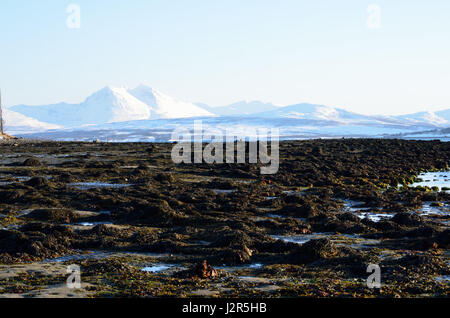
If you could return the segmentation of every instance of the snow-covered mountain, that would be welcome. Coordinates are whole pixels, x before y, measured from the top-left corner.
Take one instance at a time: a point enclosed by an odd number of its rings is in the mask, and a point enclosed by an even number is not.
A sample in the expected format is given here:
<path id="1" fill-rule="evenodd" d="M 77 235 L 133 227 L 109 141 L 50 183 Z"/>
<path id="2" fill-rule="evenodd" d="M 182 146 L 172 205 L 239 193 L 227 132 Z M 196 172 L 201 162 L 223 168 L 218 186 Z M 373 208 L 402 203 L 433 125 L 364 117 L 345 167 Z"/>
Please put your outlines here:
<path id="1" fill-rule="evenodd" d="M 406 126 L 431 127 L 446 127 L 450 126 L 450 109 L 436 112 L 421 112 L 410 114 L 397 116 L 367 115 L 363 115 L 356 113 L 347 111 L 343 109 L 322 105 L 303 103 L 282 107 L 278 107 L 273 110 L 251 114 L 252 117 L 265 118 L 282 118 L 329 121 L 344 124 L 380 124 Z"/>
<path id="2" fill-rule="evenodd" d="M 12 111 L 8 109 L 3 109 L 3 113 L 5 124 L 5 131 L 10 134 L 25 133 L 35 131 L 45 131 L 55 129 L 59 129 L 63 128 L 61 126 L 43 122 L 37 120 L 23 115 L 19 113 Z"/>
<path id="3" fill-rule="evenodd" d="M 79 126 L 91 124 L 100 124 L 102 123 L 146 119 L 150 118 L 150 110 L 147 105 L 127 92 L 126 88 L 117 88 L 108 86 L 96 92 L 90 96 L 83 102 L 79 104 L 71 104 L 63 103 L 50 105 L 36 106 L 31 106 L 21 105 L 10 107 L 10 109 L 17 112 L 44 122 L 60 125 L 67 127 Z"/>
<path id="4" fill-rule="evenodd" d="M 396 116 L 394 117 L 398 119 L 412 124 L 417 123 L 421 123 L 425 122 L 433 125 L 440 126 L 450 126 L 450 109 L 436 112 L 420 112 L 411 114 Z"/>
<path id="5" fill-rule="evenodd" d="M 267 118 L 285 118 L 309 120 L 323 120 L 342 123 L 368 121 L 374 121 L 374 118 L 350 112 L 342 109 L 321 105 L 302 103 L 303 104 L 292 105 L 278 108 L 274 110 L 252 114 L 252 117 Z"/>
<path id="6" fill-rule="evenodd" d="M 122 122 L 136 120 L 170 118 L 179 118 L 203 116 L 215 116 L 203 109 L 193 104 L 179 101 L 148 87 L 142 85 L 134 89 L 129 90 L 122 88 L 108 86 L 96 92 L 90 96 L 83 102 L 79 104 L 71 104 L 63 103 L 50 105 L 36 106 L 19 105 L 10 107 L 11 110 L 44 122 L 50 123 L 67 127 L 74 127 L 86 125 L 95 125 L 107 123 Z"/>
<path id="7" fill-rule="evenodd" d="M 254 134 L 255 130 L 262 128 L 279 128 L 281 138 L 358 137 L 414 136 L 416 132 L 425 132 L 427 136 L 436 135 L 440 138 L 445 135 L 436 133 L 441 129 L 450 127 L 450 109 L 436 112 L 426 112 L 397 116 L 374 116 L 362 115 L 339 108 L 305 103 L 286 106 L 279 106 L 258 101 L 244 101 L 221 107 L 213 107 L 203 104 L 195 104 L 177 100 L 147 86 L 141 85 L 133 89 L 106 87 L 93 94 L 80 104 L 70 104 L 64 103 L 40 106 L 32 106 L 20 105 L 11 107 L 5 111 L 6 126 L 7 130 L 24 136 L 27 132 L 29 137 L 71 140 L 87 140 L 96 139 L 112 141 L 147 141 L 156 140 L 165 141 L 170 140 L 171 131 L 176 128 L 191 129 L 195 118 L 202 118 L 204 126 L 208 129 L 229 129 L 239 135 Z"/>
<path id="8" fill-rule="evenodd" d="M 220 116 L 234 116 L 249 115 L 267 111 L 271 111 L 276 109 L 279 107 L 270 103 L 266 103 L 259 101 L 240 101 L 227 106 L 213 107 L 203 104 L 198 103 L 197 105 L 203 108 L 208 110 L 210 112 Z"/>
<path id="9" fill-rule="evenodd" d="M 154 119 L 180 118 L 195 117 L 207 117 L 215 115 L 202 108 L 194 104 L 177 100 L 162 93 L 148 86 L 141 85 L 128 91 L 131 95 L 143 102 L 147 105 L 150 111 L 150 116 L 147 118 Z"/>

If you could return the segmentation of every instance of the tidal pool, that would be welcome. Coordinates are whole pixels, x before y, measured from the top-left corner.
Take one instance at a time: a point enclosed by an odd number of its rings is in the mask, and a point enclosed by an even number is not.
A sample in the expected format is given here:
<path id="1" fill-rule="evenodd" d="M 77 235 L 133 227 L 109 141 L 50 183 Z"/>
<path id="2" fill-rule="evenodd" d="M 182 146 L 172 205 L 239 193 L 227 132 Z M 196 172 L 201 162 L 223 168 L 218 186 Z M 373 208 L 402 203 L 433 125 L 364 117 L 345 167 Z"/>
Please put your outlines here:
<path id="1" fill-rule="evenodd" d="M 441 171 L 439 172 L 431 172 L 423 173 L 419 174 L 418 179 L 421 179 L 421 181 L 415 182 L 410 186 L 412 187 L 422 186 L 433 187 L 438 187 L 440 191 L 443 188 L 450 188 L 450 171 Z M 450 193 L 450 190 L 445 190 L 445 192 Z"/>
<path id="2" fill-rule="evenodd" d="M 264 265 L 260 263 L 252 263 L 254 264 L 249 264 L 233 266 L 217 266 L 214 268 L 223 270 L 227 272 L 232 272 L 240 270 L 249 269 L 258 269 L 264 267 Z"/>
<path id="3" fill-rule="evenodd" d="M 363 219 L 367 218 L 372 221 L 374 222 L 378 222 L 382 220 L 383 219 L 389 219 L 393 217 L 395 215 L 391 213 L 376 213 L 368 212 L 364 212 L 356 215 L 361 219 Z"/>
<path id="4" fill-rule="evenodd" d="M 234 192 L 236 190 L 227 190 L 217 189 L 213 189 L 213 191 L 217 194 L 230 194 Z"/>
<path id="5" fill-rule="evenodd" d="M 431 202 L 428 202 L 424 203 L 422 208 L 420 211 L 422 215 L 437 215 L 444 216 L 449 214 L 450 210 L 450 206 L 446 205 L 441 206 L 443 207 L 433 206 L 432 207 Z"/>
<path id="6" fill-rule="evenodd" d="M 99 225 L 110 225 L 114 223 L 111 222 L 79 222 L 81 223 L 77 223 L 73 224 L 76 225 L 86 227 L 94 226 Z"/>
<path id="7" fill-rule="evenodd" d="M 438 276 L 434 278 L 437 281 L 443 283 L 450 283 L 450 275 L 445 275 L 443 276 Z"/>
<path id="8" fill-rule="evenodd" d="M 175 265 L 161 264 L 156 264 L 154 265 L 142 268 L 141 270 L 145 272 L 152 272 L 150 273 L 160 272 L 168 269 L 174 266 Z"/>
<path id="9" fill-rule="evenodd" d="M 97 182 L 82 182 L 78 183 L 70 183 L 69 186 L 75 187 L 80 190 L 86 190 L 94 188 L 123 188 L 133 186 L 130 184 L 116 184 Z"/>
<path id="10" fill-rule="evenodd" d="M 313 239 L 319 239 L 328 237 L 333 234 L 331 233 L 317 233 L 313 234 L 306 234 L 291 236 L 281 236 L 275 235 L 271 236 L 272 238 L 290 243 L 303 244 Z"/>

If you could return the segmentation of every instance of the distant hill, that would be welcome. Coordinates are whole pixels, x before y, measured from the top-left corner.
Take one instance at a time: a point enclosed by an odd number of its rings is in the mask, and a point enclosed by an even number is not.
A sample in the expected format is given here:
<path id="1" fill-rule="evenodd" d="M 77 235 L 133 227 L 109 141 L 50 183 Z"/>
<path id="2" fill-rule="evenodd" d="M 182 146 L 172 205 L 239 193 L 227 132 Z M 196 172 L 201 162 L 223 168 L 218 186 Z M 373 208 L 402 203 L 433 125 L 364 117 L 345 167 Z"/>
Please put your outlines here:
<path id="1" fill-rule="evenodd" d="M 256 114 L 261 112 L 274 110 L 278 108 L 278 107 L 270 103 L 266 103 L 258 101 L 240 101 L 226 106 L 216 107 L 212 107 L 205 104 L 196 104 L 210 112 L 220 116 L 236 116 Z"/>
<path id="2" fill-rule="evenodd" d="M 134 89 L 129 90 L 122 88 L 108 86 L 96 92 L 90 96 L 83 102 L 79 104 L 70 104 L 64 103 L 49 105 L 34 106 L 20 105 L 10 107 L 10 110 L 43 122 L 69 127 L 128 121 L 133 120 L 170 118 L 180 118 L 202 116 L 215 116 L 203 109 L 193 104 L 176 100 L 149 87 L 142 85 Z"/>
<path id="3" fill-rule="evenodd" d="M 133 89 L 108 86 L 94 93 L 79 104 L 62 103 L 50 105 L 35 106 L 19 105 L 8 108 L 5 114 L 7 132 L 15 134 L 31 133 L 35 136 L 70 139 L 74 136 L 89 136 L 84 138 L 91 138 L 100 132 L 106 139 L 139 141 L 156 139 L 169 140 L 170 130 L 177 128 L 192 128 L 193 118 L 201 118 L 205 125 L 213 129 L 225 129 L 230 127 L 240 134 L 260 128 L 278 128 L 285 138 L 375 137 L 411 135 L 420 136 L 416 133 L 428 132 L 432 135 L 445 136 L 440 133 L 450 126 L 450 109 L 434 112 L 422 112 L 397 116 L 375 115 L 364 115 L 338 108 L 322 105 L 303 103 L 285 106 L 280 106 L 259 101 L 241 101 L 227 106 L 213 107 L 199 103 L 195 104 L 178 100 L 147 86 L 141 85 Z"/>

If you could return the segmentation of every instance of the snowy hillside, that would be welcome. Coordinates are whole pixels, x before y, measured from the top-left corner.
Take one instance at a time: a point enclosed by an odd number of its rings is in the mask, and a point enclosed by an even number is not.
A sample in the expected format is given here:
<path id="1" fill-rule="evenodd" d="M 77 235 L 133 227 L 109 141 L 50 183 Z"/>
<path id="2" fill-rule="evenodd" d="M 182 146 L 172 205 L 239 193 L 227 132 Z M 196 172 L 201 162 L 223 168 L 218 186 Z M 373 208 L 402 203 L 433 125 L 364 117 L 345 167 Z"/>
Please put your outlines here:
<path id="1" fill-rule="evenodd" d="M 180 118 L 202 116 L 214 116 L 211 113 L 193 104 L 179 101 L 150 88 L 145 86 L 140 86 L 132 90 L 108 86 L 93 94 L 80 104 L 71 104 L 63 103 L 50 105 L 36 106 L 32 106 L 20 105 L 9 108 L 14 111 L 41 121 L 59 125 L 66 127 L 74 127 L 86 125 L 97 125 L 101 124 L 136 120 L 168 118 Z"/>
<path id="2" fill-rule="evenodd" d="M 256 114 L 257 113 L 274 110 L 278 108 L 276 105 L 270 103 L 266 103 L 259 101 L 240 101 L 227 106 L 215 107 L 211 107 L 207 105 L 203 104 L 198 104 L 199 106 L 204 108 L 213 113 L 220 116 L 236 116 Z"/>
<path id="3" fill-rule="evenodd" d="M 394 117 L 400 120 L 410 123 L 421 123 L 425 122 L 433 125 L 442 126 L 446 126 L 450 125 L 450 110 L 443 110 L 445 111 L 433 112 L 420 112 L 412 114 L 396 116 Z"/>
<path id="4" fill-rule="evenodd" d="M 68 127 L 79 126 L 90 124 L 98 124 L 110 122 L 115 122 L 144 119 L 150 118 L 150 111 L 147 105 L 130 95 L 125 88 L 105 87 L 87 98 L 82 104 L 70 104 L 64 103 L 40 106 L 31 106 L 21 105 L 12 107 L 9 109 L 41 121 Z"/>
<path id="5" fill-rule="evenodd" d="M 24 133 L 32 131 L 44 131 L 54 129 L 59 129 L 63 127 L 51 124 L 38 121 L 38 120 L 28 117 L 16 112 L 12 111 L 8 109 L 3 109 L 3 113 L 5 124 L 5 131 L 12 135 L 19 133 Z"/>
<path id="6" fill-rule="evenodd" d="M 267 118 L 288 118 L 297 119 L 320 120 L 324 120 L 338 122 L 342 123 L 346 122 L 367 121 L 375 121 L 372 117 L 357 114 L 340 109 L 327 106 L 303 103 L 300 104 L 282 107 L 270 111 L 253 114 L 252 117 Z"/>
<path id="7" fill-rule="evenodd" d="M 193 104 L 177 100 L 147 86 L 141 85 L 128 91 L 131 95 L 143 102 L 147 105 L 150 111 L 150 116 L 147 118 L 154 119 L 180 118 L 210 116 L 214 116 L 213 114 L 198 106 Z"/>
<path id="8" fill-rule="evenodd" d="M 168 141 L 172 130 L 176 128 L 192 128 L 194 118 L 201 118 L 208 129 L 229 129 L 239 135 L 247 136 L 246 132 L 254 133 L 255 129 L 266 128 L 279 128 L 281 138 L 360 137 L 414 136 L 416 132 L 426 132 L 427 136 L 444 136 L 435 130 L 450 127 L 450 109 L 436 112 L 426 112 L 397 116 L 374 116 L 362 115 L 339 108 L 305 103 L 287 106 L 277 106 L 273 104 L 256 101 L 249 102 L 244 101 L 221 107 L 211 107 L 204 104 L 195 104 L 178 100 L 147 86 L 141 85 L 133 89 L 106 87 L 88 97 L 85 101 L 79 104 L 70 104 L 64 103 L 40 106 L 28 106 L 22 105 L 10 107 L 5 115 L 7 128 L 24 136 L 33 137 L 67 140 L 86 140 L 97 139 L 113 141 L 149 141 L 153 140 Z"/>

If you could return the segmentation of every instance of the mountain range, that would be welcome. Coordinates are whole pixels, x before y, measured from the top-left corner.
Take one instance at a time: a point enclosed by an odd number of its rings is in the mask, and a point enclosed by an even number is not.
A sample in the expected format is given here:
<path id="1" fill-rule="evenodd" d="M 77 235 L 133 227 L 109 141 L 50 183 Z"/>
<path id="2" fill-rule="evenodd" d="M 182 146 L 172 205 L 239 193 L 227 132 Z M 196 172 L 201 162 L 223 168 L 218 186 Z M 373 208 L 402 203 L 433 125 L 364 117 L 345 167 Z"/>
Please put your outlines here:
<path id="1" fill-rule="evenodd" d="M 225 106 L 213 107 L 205 104 L 180 101 L 145 85 L 141 85 L 132 89 L 108 86 L 94 93 L 78 104 L 63 103 L 37 106 L 19 105 L 8 107 L 5 111 L 6 132 L 26 136 L 55 138 L 62 135 L 66 139 L 71 139 L 71 135 L 87 135 L 89 139 L 97 131 L 102 131 L 106 139 L 116 139 L 117 135 L 127 135 L 123 130 L 134 130 L 133 140 L 144 134 L 149 138 L 145 130 L 155 130 L 192 125 L 192 118 L 202 118 L 206 125 L 212 128 L 223 127 L 221 128 L 235 127 L 237 132 L 247 128 L 263 127 L 267 128 L 278 127 L 285 136 L 303 136 L 307 138 L 311 136 L 375 136 L 437 130 L 450 127 L 450 109 L 436 112 L 425 112 L 396 116 L 372 116 L 359 114 L 340 108 L 305 103 L 283 106 L 257 101 L 243 101 Z M 141 130 L 137 134 L 135 130 Z"/>
<path id="2" fill-rule="evenodd" d="M 46 123 L 67 127 L 71 127 L 137 120 L 171 118 L 180 118 L 204 116 L 214 116 L 213 114 L 198 106 L 191 103 L 179 101 L 149 87 L 141 85 L 133 89 L 107 86 L 88 97 L 81 104 L 72 104 L 62 103 L 50 105 L 33 106 L 19 105 L 10 107 L 9 110 L 37 120 Z"/>

